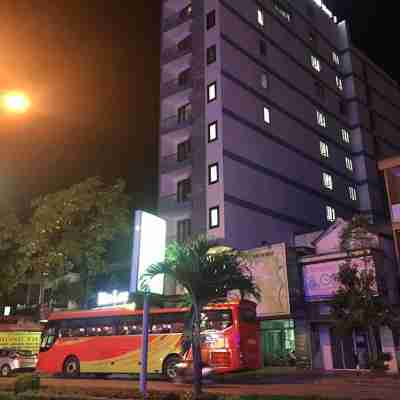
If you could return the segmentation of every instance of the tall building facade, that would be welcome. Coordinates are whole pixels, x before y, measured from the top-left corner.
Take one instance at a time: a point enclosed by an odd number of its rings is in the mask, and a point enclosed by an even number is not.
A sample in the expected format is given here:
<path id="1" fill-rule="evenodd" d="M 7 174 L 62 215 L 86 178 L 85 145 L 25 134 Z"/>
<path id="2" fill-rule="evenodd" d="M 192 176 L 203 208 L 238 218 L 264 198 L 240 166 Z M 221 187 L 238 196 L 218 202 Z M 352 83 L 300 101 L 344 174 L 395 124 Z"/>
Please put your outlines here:
<path id="1" fill-rule="evenodd" d="M 168 222 L 168 238 L 182 240 L 191 235 L 205 233 L 239 249 L 251 249 L 265 244 L 281 242 L 293 243 L 294 234 L 324 228 L 340 217 L 347 219 L 357 213 L 369 214 L 377 223 L 386 220 L 389 214 L 385 203 L 384 184 L 377 167 L 377 159 L 391 156 L 400 151 L 400 91 L 396 82 L 351 44 L 346 21 L 339 22 L 320 0 L 163 0 L 162 5 L 162 50 L 161 54 L 159 212 Z"/>

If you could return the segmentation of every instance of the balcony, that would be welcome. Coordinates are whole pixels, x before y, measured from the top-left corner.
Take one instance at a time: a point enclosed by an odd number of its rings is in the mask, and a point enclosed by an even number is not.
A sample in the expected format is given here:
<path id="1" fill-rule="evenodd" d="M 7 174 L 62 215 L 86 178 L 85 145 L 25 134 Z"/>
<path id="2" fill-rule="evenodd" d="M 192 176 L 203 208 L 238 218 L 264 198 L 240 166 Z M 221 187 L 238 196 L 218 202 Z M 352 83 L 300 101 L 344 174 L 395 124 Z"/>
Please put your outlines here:
<path id="1" fill-rule="evenodd" d="M 183 79 L 177 78 L 162 84 L 161 89 L 161 97 L 162 99 L 173 95 L 178 93 L 178 92 L 187 90 L 192 88 L 193 86 L 193 81 L 191 76 L 186 77 L 188 78 Z"/>
<path id="2" fill-rule="evenodd" d="M 161 64 L 166 64 L 176 59 L 184 56 L 192 52 L 192 35 L 188 35 L 188 36 L 176 45 L 169 48 L 162 52 L 161 57 Z"/>
<path id="3" fill-rule="evenodd" d="M 160 124 L 160 128 L 161 134 L 165 134 L 176 130 L 187 128 L 191 126 L 193 122 L 193 117 L 191 112 L 184 117 L 178 116 L 180 115 L 175 115 L 162 120 Z"/>
<path id="4" fill-rule="evenodd" d="M 392 222 L 397 223 L 399 223 L 400 221 L 400 204 L 392 204 Z"/>
<path id="5" fill-rule="evenodd" d="M 192 19 L 192 7 L 193 6 L 189 5 L 180 11 L 166 18 L 163 23 L 162 28 L 163 32 L 167 32 L 169 30 L 174 28 L 175 27 Z"/>
<path id="6" fill-rule="evenodd" d="M 192 203 L 190 199 L 186 201 L 182 201 L 178 202 L 177 197 L 177 193 L 165 196 L 159 198 L 159 213 L 163 216 L 169 218 L 180 218 L 190 214 Z"/>
<path id="7" fill-rule="evenodd" d="M 188 158 L 184 160 L 178 160 L 178 154 L 174 154 L 161 158 L 160 163 L 160 172 L 161 174 L 165 174 L 170 173 L 176 171 L 183 171 L 181 170 L 186 169 L 190 170 L 191 166 L 191 158 Z"/>

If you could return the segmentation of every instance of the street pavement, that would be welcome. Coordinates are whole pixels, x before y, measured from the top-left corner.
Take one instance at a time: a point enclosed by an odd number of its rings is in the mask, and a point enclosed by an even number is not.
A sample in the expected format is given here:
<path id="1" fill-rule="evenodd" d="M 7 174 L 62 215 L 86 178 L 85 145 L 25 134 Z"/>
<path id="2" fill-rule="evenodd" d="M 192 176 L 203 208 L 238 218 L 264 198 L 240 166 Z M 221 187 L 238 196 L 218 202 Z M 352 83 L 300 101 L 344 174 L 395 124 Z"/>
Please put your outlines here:
<path id="1" fill-rule="evenodd" d="M 292 384 L 288 378 L 284 383 L 247 384 L 230 384 L 208 383 L 205 387 L 205 391 L 215 393 L 227 395 L 277 395 L 300 396 L 320 396 L 335 399 L 374 400 L 400 400 L 400 379 L 396 377 L 344 376 L 326 377 L 322 377 L 300 382 L 294 379 Z M 52 393 L 56 392 L 64 394 L 71 393 L 82 393 L 87 395 L 124 398 L 128 398 L 131 391 L 138 388 L 138 382 L 134 380 L 112 379 L 66 379 L 50 378 L 42 380 L 41 386 L 44 390 Z M 168 392 L 175 391 L 179 392 L 190 391 L 192 387 L 188 384 L 176 384 L 163 381 L 149 381 L 148 386 L 149 390 Z M 0 378 L 0 390 L 10 390 L 15 382 L 15 378 Z"/>

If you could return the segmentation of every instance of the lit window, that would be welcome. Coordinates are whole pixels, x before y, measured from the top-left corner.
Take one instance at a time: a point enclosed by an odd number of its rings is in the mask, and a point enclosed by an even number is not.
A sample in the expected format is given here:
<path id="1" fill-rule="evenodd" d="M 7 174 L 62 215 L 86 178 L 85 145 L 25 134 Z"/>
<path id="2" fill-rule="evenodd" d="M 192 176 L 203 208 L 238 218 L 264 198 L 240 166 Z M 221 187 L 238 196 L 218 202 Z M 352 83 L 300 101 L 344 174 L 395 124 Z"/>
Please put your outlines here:
<path id="1" fill-rule="evenodd" d="M 347 143 L 350 143 L 350 136 L 349 132 L 345 129 L 342 128 L 341 131 L 342 136 L 342 140 Z"/>
<path id="2" fill-rule="evenodd" d="M 342 91 L 343 89 L 343 83 L 342 79 L 337 76 L 336 77 L 336 84 L 339 90 Z"/>
<path id="3" fill-rule="evenodd" d="M 285 9 L 282 5 L 277 2 L 274 3 L 274 8 L 277 13 L 279 14 L 285 19 L 289 22 L 291 21 L 291 15 L 289 11 Z"/>
<path id="4" fill-rule="evenodd" d="M 320 153 L 323 157 L 328 158 L 329 158 L 329 149 L 328 145 L 324 142 L 320 141 Z"/>
<path id="5" fill-rule="evenodd" d="M 311 64 L 314 69 L 319 72 L 321 71 L 321 65 L 319 59 L 313 55 L 311 55 Z"/>
<path id="6" fill-rule="evenodd" d="M 326 128 L 327 124 L 326 116 L 321 112 L 317 110 L 316 112 L 317 114 L 317 123 L 322 127 Z"/>
<path id="7" fill-rule="evenodd" d="M 208 125 L 208 142 L 212 142 L 217 140 L 218 138 L 218 132 L 217 125 L 217 121 L 213 122 Z"/>
<path id="8" fill-rule="evenodd" d="M 264 106 L 264 113 L 263 111 L 264 121 L 265 123 L 270 124 L 270 111 L 268 107 Z"/>
<path id="9" fill-rule="evenodd" d="M 219 219 L 219 208 L 218 206 L 209 209 L 209 225 L 210 229 L 216 228 L 219 227 L 220 222 Z"/>
<path id="10" fill-rule="evenodd" d="M 332 57 L 333 61 L 336 65 L 340 65 L 340 59 L 337 53 L 336 52 L 332 52 Z"/>
<path id="11" fill-rule="evenodd" d="M 219 178 L 219 170 L 218 163 L 214 163 L 216 164 L 209 165 L 209 184 L 213 184 L 218 182 Z"/>
<path id="12" fill-rule="evenodd" d="M 349 157 L 345 157 L 345 163 L 346 167 L 349 171 L 353 171 L 353 165 L 352 161 Z"/>
<path id="13" fill-rule="evenodd" d="M 212 101 L 216 100 L 217 96 L 217 85 L 215 81 L 207 86 L 207 100 L 208 102 L 212 102 Z"/>
<path id="14" fill-rule="evenodd" d="M 261 76 L 261 85 L 264 89 L 268 89 L 269 85 L 268 75 L 266 73 L 262 73 Z"/>
<path id="15" fill-rule="evenodd" d="M 336 219 L 336 213 L 334 208 L 330 206 L 326 206 L 326 217 L 329 222 L 334 222 Z"/>
<path id="16" fill-rule="evenodd" d="M 260 26 L 264 26 L 264 14 L 262 10 L 260 9 L 258 9 L 257 12 L 257 19 L 258 23 Z"/>
<path id="17" fill-rule="evenodd" d="M 324 172 L 323 172 L 322 176 L 323 180 L 323 183 L 324 187 L 330 190 L 333 190 L 333 181 L 332 176 Z"/>
<path id="18" fill-rule="evenodd" d="M 356 201 L 357 199 L 357 193 L 355 188 L 354 187 L 350 187 L 348 188 L 349 190 L 349 195 L 351 200 Z"/>

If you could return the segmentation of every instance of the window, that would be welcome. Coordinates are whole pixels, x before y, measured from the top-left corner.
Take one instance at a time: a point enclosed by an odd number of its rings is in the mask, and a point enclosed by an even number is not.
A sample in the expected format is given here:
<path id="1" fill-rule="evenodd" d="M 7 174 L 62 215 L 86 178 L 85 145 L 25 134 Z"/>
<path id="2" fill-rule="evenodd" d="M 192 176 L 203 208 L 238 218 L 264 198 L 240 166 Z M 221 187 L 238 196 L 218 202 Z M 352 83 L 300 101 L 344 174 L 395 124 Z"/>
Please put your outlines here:
<path id="1" fill-rule="evenodd" d="M 343 83 L 342 79 L 337 76 L 336 77 L 336 84 L 339 90 L 342 91 L 343 91 Z"/>
<path id="2" fill-rule="evenodd" d="M 260 26 L 264 26 L 264 15 L 263 11 L 259 8 L 258 7 L 257 14 L 257 21 Z"/>
<path id="3" fill-rule="evenodd" d="M 347 105 L 345 101 L 344 100 L 340 100 L 339 103 L 339 110 L 341 114 L 346 115 L 347 113 Z"/>
<path id="4" fill-rule="evenodd" d="M 186 160 L 190 157 L 191 151 L 191 143 L 190 139 L 185 141 L 177 144 L 177 158 L 178 162 L 180 162 Z"/>
<path id="5" fill-rule="evenodd" d="M 185 242 L 191 235 L 191 220 L 189 219 L 185 219 L 177 222 L 177 241 L 180 242 Z"/>
<path id="6" fill-rule="evenodd" d="M 314 15 L 314 11 L 313 7 L 309 4 L 308 3 L 306 10 L 308 17 L 313 18 L 315 14 Z"/>
<path id="7" fill-rule="evenodd" d="M 188 17 L 192 15 L 192 5 L 190 4 L 184 8 L 180 13 L 180 17 L 183 18 L 184 18 Z"/>
<path id="8" fill-rule="evenodd" d="M 206 26 L 207 30 L 211 29 L 212 28 L 216 25 L 216 14 L 215 10 L 213 10 L 208 13 L 207 12 L 206 19 Z"/>
<path id="9" fill-rule="evenodd" d="M 209 182 L 210 185 L 218 182 L 219 180 L 219 168 L 218 163 L 215 163 L 211 165 L 210 164 L 208 168 Z"/>
<path id="10" fill-rule="evenodd" d="M 330 206 L 326 206 L 326 217 L 329 222 L 334 222 L 336 219 L 336 213 L 334 208 Z"/>
<path id="11" fill-rule="evenodd" d="M 260 40 L 259 43 L 259 49 L 260 53 L 262 56 L 266 56 L 267 55 L 267 51 L 266 42 L 264 40 Z"/>
<path id="12" fill-rule="evenodd" d="M 329 148 L 327 144 L 325 142 L 321 141 L 320 142 L 320 152 L 321 156 L 326 157 L 324 158 L 329 158 Z"/>
<path id="13" fill-rule="evenodd" d="M 264 106 L 263 110 L 263 114 L 264 122 L 268 124 L 270 124 L 270 111 L 268 107 Z"/>
<path id="14" fill-rule="evenodd" d="M 352 161 L 349 157 L 345 157 L 345 163 L 346 167 L 349 171 L 353 171 L 353 165 Z"/>
<path id="15" fill-rule="evenodd" d="M 321 65 L 319 59 L 313 55 L 311 55 L 311 64 L 314 69 L 319 72 L 321 71 Z"/>
<path id="16" fill-rule="evenodd" d="M 317 36 L 315 32 L 313 31 L 309 31 L 309 36 L 308 34 L 309 41 L 314 47 L 317 43 Z"/>
<path id="17" fill-rule="evenodd" d="M 315 90 L 316 94 L 321 100 L 325 100 L 325 89 L 323 85 L 319 82 L 315 82 Z"/>
<path id="18" fill-rule="evenodd" d="M 328 189 L 331 190 L 333 190 L 333 183 L 332 176 L 324 172 L 323 171 L 322 176 L 323 186 Z"/>
<path id="19" fill-rule="evenodd" d="M 276 12 L 289 22 L 291 21 L 291 15 L 290 13 L 284 6 L 277 2 L 274 2 L 274 8 Z"/>
<path id="20" fill-rule="evenodd" d="M 183 123 L 181 122 L 188 121 L 191 117 L 191 103 L 188 103 L 178 108 L 177 113 L 178 124 L 179 123 Z"/>
<path id="21" fill-rule="evenodd" d="M 349 196 L 352 201 L 356 201 L 357 199 L 357 193 L 355 188 L 350 186 L 348 189 L 349 189 Z"/>
<path id="22" fill-rule="evenodd" d="M 214 121 L 208 125 L 208 141 L 209 143 L 217 140 L 218 138 L 218 132 L 217 125 L 217 121 Z"/>
<path id="23" fill-rule="evenodd" d="M 261 76 L 261 84 L 262 88 L 267 89 L 268 89 L 269 85 L 269 81 L 268 76 L 266 73 L 262 73 Z"/>
<path id="24" fill-rule="evenodd" d="M 178 182 L 177 185 L 177 201 L 180 202 L 184 202 L 189 200 L 191 196 L 191 179 L 189 178 Z"/>
<path id="25" fill-rule="evenodd" d="M 216 45 L 211 45 L 213 46 L 208 47 L 206 52 L 207 62 L 208 65 L 214 63 L 216 60 Z"/>
<path id="26" fill-rule="evenodd" d="M 210 229 L 218 228 L 220 224 L 219 217 L 219 207 L 217 206 L 209 209 L 209 225 Z"/>
<path id="27" fill-rule="evenodd" d="M 350 135 L 348 131 L 346 129 L 342 128 L 341 131 L 342 140 L 346 143 L 350 143 Z"/>
<path id="28" fill-rule="evenodd" d="M 340 65 L 340 60 L 339 56 L 336 52 L 332 52 L 332 58 L 333 62 L 337 65 Z"/>
<path id="29" fill-rule="evenodd" d="M 317 110 L 316 112 L 317 114 L 317 123 L 322 127 L 326 128 L 327 126 L 327 122 L 326 117 L 322 112 Z"/>
<path id="30" fill-rule="evenodd" d="M 207 86 L 207 100 L 209 103 L 215 100 L 216 100 L 217 96 L 217 85 L 215 81 Z"/>

